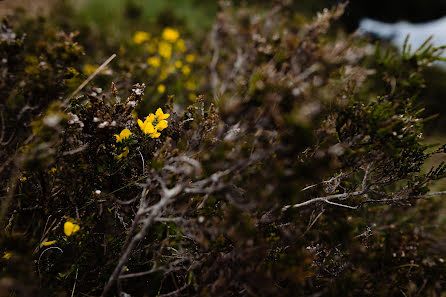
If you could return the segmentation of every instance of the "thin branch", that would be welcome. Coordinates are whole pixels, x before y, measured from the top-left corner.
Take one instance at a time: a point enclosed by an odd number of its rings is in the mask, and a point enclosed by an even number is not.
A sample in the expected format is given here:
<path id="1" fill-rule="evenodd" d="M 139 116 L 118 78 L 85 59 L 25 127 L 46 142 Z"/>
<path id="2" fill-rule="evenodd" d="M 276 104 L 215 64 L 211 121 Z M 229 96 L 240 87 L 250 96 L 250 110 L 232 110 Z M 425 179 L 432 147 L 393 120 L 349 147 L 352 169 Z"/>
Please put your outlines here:
<path id="1" fill-rule="evenodd" d="M 369 163 L 366 168 L 365 171 L 364 177 L 363 178 L 362 185 L 361 187 L 362 191 L 366 191 L 367 184 L 367 180 L 370 172 L 371 163 Z"/>
<path id="2" fill-rule="evenodd" d="M 351 197 L 362 195 L 365 193 L 362 191 L 355 191 L 357 192 L 339 194 L 331 195 L 323 197 L 320 197 L 314 198 L 304 202 L 295 204 L 293 205 L 287 205 L 281 208 L 284 211 L 292 207 L 294 208 L 298 208 L 312 204 L 318 202 L 324 202 L 328 203 L 329 200 L 336 199 L 345 199 Z"/>
<path id="3" fill-rule="evenodd" d="M 116 54 L 114 54 L 111 56 L 97 69 L 72 93 L 67 97 L 65 101 L 67 102 L 72 98 L 86 86 L 91 80 L 107 66 L 116 56 Z"/>
<path id="4" fill-rule="evenodd" d="M 158 295 L 160 297 L 166 297 L 173 296 L 179 293 L 185 289 L 189 286 L 189 284 L 185 284 L 185 285 L 178 289 L 169 293 Z"/>
<path id="5" fill-rule="evenodd" d="M 75 289 L 78 276 L 78 268 L 76 271 L 75 279 L 71 295 L 71 297 L 75 296 L 74 295 Z"/>

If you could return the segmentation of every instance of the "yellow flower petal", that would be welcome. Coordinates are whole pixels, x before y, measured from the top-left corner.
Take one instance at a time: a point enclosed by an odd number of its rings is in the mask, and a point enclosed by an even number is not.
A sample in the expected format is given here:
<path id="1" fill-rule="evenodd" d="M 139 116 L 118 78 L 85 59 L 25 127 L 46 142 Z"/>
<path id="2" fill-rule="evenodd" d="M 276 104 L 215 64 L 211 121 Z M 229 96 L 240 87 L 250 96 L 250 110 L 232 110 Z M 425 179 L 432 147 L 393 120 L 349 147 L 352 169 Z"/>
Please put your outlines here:
<path id="1" fill-rule="evenodd" d="M 169 114 L 164 114 L 161 108 L 158 108 L 155 115 L 157 116 L 155 117 L 159 120 L 163 120 L 166 119 L 171 115 Z"/>
<path id="2" fill-rule="evenodd" d="M 158 52 L 160 56 L 168 60 L 171 58 L 172 54 L 172 45 L 166 42 L 163 41 L 158 44 Z"/>
<path id="3" fill-rule="evenodd" d="M 182 67 L 181 70 L 184 75 L 189 75 L 191 71 L 190 67 L 186 65 Z"/>
<path id="4" fill-rule="evenodd" d="M 162 120 L 156 125 L 155 129 L 159 131 L 161 131 L 165 129 L 166 127 L 167 129 L 168 123 L 166 120 Z"/>
<path id="5" fill-rule="evenodd" d="M 145 122 L 152 123 L 153 123 L 153 122 L 155 119 L 155 115 L 152 113 L 150 113 L 149 116 L 146 117 Z"/>
<path id="6" fill-rule="evenodd" d="M 157 88 L 158 93 L 162 94 L 163 93 L 165 92 L 166 87 L 162 84 L 160 84 Z"/>
<path id="7" fill-rule="evenodd" d="M 150 34 L 146 32 L 142 31 L 136 31 L 132 39 L 133 43 L 138 44 L 140 44 L 144 42 L 149 40 L 150 38 Z"/>
<path id="8" fill-rule="evenodd" d="M 153 138 L 157 138 L 162 134 L 158 132 L 155 132 L 149 135 L 151 136 L 149 137 Z"/>
<path id="9" fill-rule="evenodd" d="M 195 55 L 191 54 L 187 54 L 185 58 L 186 62 L 191 63 L 195 61 Z"/>
<path id="10" fill-rule="evenodd" d="M 122 142 L 122 140 L 120 136 L 116 134 L 114 134 L 115 139 L 116 137 L 116 142 L 118 143 Z"/>
<path id="11" fill-rule="evenodd" d="M 181 68 L 183 65 L 182 61 L 179 61 L 179 60 L 174 63 L 174 64 L 176 68 Z"/>
<path id="12" fill-rule="evenodd" d="M 7 259 L 5 260 L 9 260 L 12 256 L 12 253 L 8 252 L 4 252 L 4 254 L 2 258 Z"/>
<path id="13" fill-rule="evenodd" d="M 64 225 L 64 231 L 65 235 L 70 236 L 72 235 L 80 229 L 80 226 L 71 222 L 67 221 Z"/>
<path id="14" fill-rule="evenodd" d="M 161 63 L 160 58 L 158 57 L 149 57 L 147 60 L 147 64 L 155 68 L 156 68 L 160 67 Z"/>
<path id="15" fill-rule="evenodd" d="M 47 241 L 42 243 L 42 246 L 49 246 L 54 244 L 55 242 L 56 244 L 56 240 L 52 240 L 54 241 Z"/>
<path id="16" fill-rule="evenodd" d="M 143 132 L 146 134 L 148 134 L 156 132 L 156 131 L 153 126 L 152 123 L 146 122 L 146 124 Z"/>
<path id="17" fill-rule="evenodd" d="M 137 122 L 141 130 L 144 131 L 145 123 L 144 123 L 139 119 L 138 118 Z"/>
<path id="18" fill-rule="evenodd" d="M 127 147 L 125 147 L 124 150 L 124 152 L 119 155 L 118 155 L 117 159 L 120 159 L 124 157 L 128 157 L 127 156 L 129 152 L 129 148 Z"/>
<path id="19" fill-rule="evenodd" d="M 126 129 L 123 129 L 120 134 L 120 138 L 123 140 L 127 139 L 132 134 L 130 130 Z"/>
<path id="20" fill-rule="evenodd" d="M 179 37 L 179 33 L 177 30 L 168 27 L 164 29 L 162 33 L 162 38 L 167 41 L 171 42 L 175 42 Z"/>

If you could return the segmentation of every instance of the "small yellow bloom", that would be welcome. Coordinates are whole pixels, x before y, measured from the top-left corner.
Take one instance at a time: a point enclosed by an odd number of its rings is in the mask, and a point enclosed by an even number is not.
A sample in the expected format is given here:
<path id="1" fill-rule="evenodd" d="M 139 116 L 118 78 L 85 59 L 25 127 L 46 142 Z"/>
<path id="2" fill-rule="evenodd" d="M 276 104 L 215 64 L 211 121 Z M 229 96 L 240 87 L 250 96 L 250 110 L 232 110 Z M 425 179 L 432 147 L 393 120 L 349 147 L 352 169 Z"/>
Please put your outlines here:
<path id="1" fill-rule="evenodd" d="M 176 43 L 176 47 L 179 51 L 183 52 L 187 51 L 187 47 L 184 40 L 183 39 L 179 39 Z"/>
<path id="2" fill-rule="evenodd" d="M 156 111 L 155 115 L 157 120 L 159 121 L 164 120 L 168 118 L 169 118 L 170 114 L 164 114 L 161 108 L 158 108 Z"/>
<path id="3" fill-rule="evenodd" d="M 142 31 L 139 31 L 135 32 L 132 39 L 133 43 L 138 44 L 140 44 L 144 42 L 149 40 L 150 38 L 150 34 L 147 32 Z"/>
<path id="4" fill-rule="evenodd" d="M 190 67 L 186 65 L 184 66 L 183 66 L 181 70 L 184 75 L 189 75 L 191 71 Z"/>
<path id="5" fill-rule="evenodd" d="M 151 136 L 149 137 L 154 138 L 158 138 L 161 134 L 162 133 L 156 132 L 149 135 Z"/>
<path id="6" fill-rule="evenodd" d="M 175 65 L 176 68 L 181 68 L 183 65 L 182 61 L 178 61 L 180 60 L 176 61 L 174 65 Z"/>
<path id="7" fill-rule="evenodd" d="M 185 58 L 186 62 L 191 63 L 193 63 L 195 60 L 195 55 L 191 54 L 187 54 Z"/>
<path id="8" fill-rule="evenodd" d="M 160 56 L 168 60 L 169 59 L 171 58 L 172 54 L 172 45 L 164 41 L 161 41 L 158 45 L 158 52 Z"/>
<path id="9" fill-rule="evenodd" d="M 149 57 L 147 60 L 147 64 L 155 68 L 159 68 L 161 64 L 160 58 L 158 57 Z"/>
<path id="10" fill-rule="evenodd" d="M 157 125 L 156 124 L 155 128 L 157 131 L 161 131 L 165 129 L 166 127 L 167 129 L 168 124 L 166 120 L 163 120 L 159 121 Z"/>
<path id="11" fill-rule="evenodd" d="M 22 182 L 25 182 L 27 179 L 28 178 L 24 176 L 20 178 L 21 183 Z"/>
<path id="12" fill-rule="evenodd" d="M 152 113 L 150 113 L 149 116 L 146 117 L 145 121 L 150 122 L 148 123 L 153 123 L 155 120 L 155 115 Z"/>
<path id="13" fill-rule="evenodd" d="M 167 114 L 164 114 L 161 108 L 158 108 L 155 115 L 151 113 L 146 118 L 144 122 L 139 119 L 138 120 L 138 124 L 141 129 L 144 133 L 149 135 L 152 138 L 157 138 L 162 134 L 158 131 L 161 131 L 168 127 L 168 122 L 164 119 L 166 119 L 171 115 Z"/>
<path id="14" fill-rule="evenodd" d="M 151 122 L 147 121 L 147 117 L 146 119 L 143 123 L 140 119 L 137 120 L 138 124 L 143 133 L 148 134 L 155 133 L 156 131 Z"/>
<path id="15" fill-rule="evenodd" d="M 162 94 L 163 93 L 164 93 L 166 88 L 163 84 L 159 84 L 161 85 L 158 85 L 157 89 L 158 93 Z"/>
<path id="16" fill-rule="evenodd" d="M 71 236 L 78 231 L 79 231 L 80 227 L 80 226 L 69 221 L 66 221 L 64 225 L 64 231 L 65 235 L 70 236 Z"/>
<path id="17" fill-rule="evenodd" d="M 56 240 L 52 240 L 54 241 L 47 241 L 42 243 L 42 246 L 49 246 L 54 244 L 55 242 L 56 244 Z"/>
<path id="18" fill-rule="evenodd" d="M 123 152 L 114 158 L 116 158 L 118 160 L 122 159 L 123 157 L 127 157 L 127 156 L 129 152 L 129 148 L 127 147 L 125 147 Z"/>
<path id="19" fill-rule="evenodd" d="M 130 137 L 132 133 L 131 132 L 131 131 L 127 129 L 123 129 L 119 135 L 116 134 L 114 135 L 116 139 L 117 144 L 118 143 L 120 143 L 124 140 Z"/>
<path id="20" fill-rule="evenodd" d="M 57 170 L 55 167 L 52 167 L 49 171 L 50 173 L 55 174 Z"/>
<path id="21" fill-rule="evenodd" d="M 12 256 L 12 253 L 10 252 L 4 252 L 4 254 L 2 258 L 7 259 L 5 260 L 9 260 Z"/>
<path id="22" fill-rule="evenodd" d="M 173 43 L 174 42 L 179 38 L 179 33 L 177 30 L 168 27 L 164 29 L 162 33 L 162 38 L 165 40 Z"/>

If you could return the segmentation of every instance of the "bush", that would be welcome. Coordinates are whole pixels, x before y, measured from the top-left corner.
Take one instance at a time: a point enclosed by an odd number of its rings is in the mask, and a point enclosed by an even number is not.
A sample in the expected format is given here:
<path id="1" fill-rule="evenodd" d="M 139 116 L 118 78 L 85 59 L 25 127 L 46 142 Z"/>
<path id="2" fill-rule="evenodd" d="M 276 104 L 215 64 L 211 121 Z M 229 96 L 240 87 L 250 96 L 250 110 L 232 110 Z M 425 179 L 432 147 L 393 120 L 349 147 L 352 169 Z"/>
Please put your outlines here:
<path id="1" fill-rule="evenodd" d="M 317 295 L 374 296 L 403 295 L 440 296 L 445 289 L 444 227 L 438 220 L 443 201 L 434 198 L 446 192 L 430 192 L 430 184 L 445 177 L 446 167 L 442 162 L 426 171 L 423 167 L 431 156 L 445 153 L 446 146 L 423 145 L 422 102 L 417 98 L 424 85 L 423 70 L 440 55 L 440 49 L 426 45 L 414 52 L 404 51 L 402 55 L 372 47 L 355 35 L 347 35 L 329 26 L 342 15 L 344 6 L 322 12 L 309 23 L 279 3 L 268 10 L 250 7 L 236 9 L 225 3 L 221 7 L 208 44 L 204 44 L 195 75 L 207 95 L 197 97 L 188 107 L 186 100 L 156 95 L 155 89 L 141 82 L 130 86 L 130 80 L 141 75 L 135 66 L 146 61 L 145 51 L 129 58 L 124 54 L 118 58 L 120 66 L 106 65 L 111 71 L 108 79 L 95 78 L 96 87 L 75 90 L 86 78 L 82 47 L 74 41 L 77 36 L 30 25 L 28 29 L 40 31 L 38 40 L 21 35 L 4 23 L 0 37 L 1 66 L 2 124 L 1 144 L 2 228 L 0 250 L 3 254 L 0 289 L 21 296 L 75 295 L 84 296 L 163 296 L 186 295 L 215 296 L 268 296 Z M 180 86 L 185 78 L 180 75 L 165 83 Z M 115 76 L 118 69 L 128 71 L 124 80 Z M 146 38 L 135 38 L 137 44 L 153 44 Z M 120 99 L 128 86 L 127 100 Z M 144 96 L 147 89 L 153 101 Z"/>

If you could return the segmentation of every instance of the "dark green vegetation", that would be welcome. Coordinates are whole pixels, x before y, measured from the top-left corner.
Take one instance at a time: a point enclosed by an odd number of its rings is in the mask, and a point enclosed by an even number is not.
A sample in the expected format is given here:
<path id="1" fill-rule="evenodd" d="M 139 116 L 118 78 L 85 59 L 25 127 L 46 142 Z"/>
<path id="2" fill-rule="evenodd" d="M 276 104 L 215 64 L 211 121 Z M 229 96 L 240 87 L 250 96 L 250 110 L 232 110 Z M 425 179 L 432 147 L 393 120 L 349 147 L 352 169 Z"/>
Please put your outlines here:
<path id="1" fill-rule="evenodd" d="M 1 185 L 0 296 L 418 296 L 441 296 L 446 289 L 444 186 L 433 183 L 446 177 L 446 166 L 439 162 L 426 170 L 426 163 L 445 153 L 446 145 L 423 145 L 423 107 L 426 66 L 437 59 L 440 50 L 426 45 L 416 51 L 399 53 L 374 47 L 355 35 L 348 35 L 331 27 L 343 13 L 343 7 L 327 11 L 309 21 L 278 2 L 266 10 L 259 7 L 237 7 L 222 3 L 209 38 L 198 38 L 174 25 L 159 23 L 150 30 L 133 33 L 127 40 L 97 42 L 95 32 L 64 33 L 40 18 L 14 27 L 4 21 L 0 34 L 0 94 L 1 102 L 0 167 Z M 137 121 L 160 108 L 170 115 L 159 136 L 143 131 Z M 118 54 L 85 88 L 72 94 L 112 52 Z M 68 19 L 60 25 L 68 32 L 78 29 Z M 163 119 L 159 110 L 152 126 Z M 128 138 L 123 129 L 132 131 Z"/>

